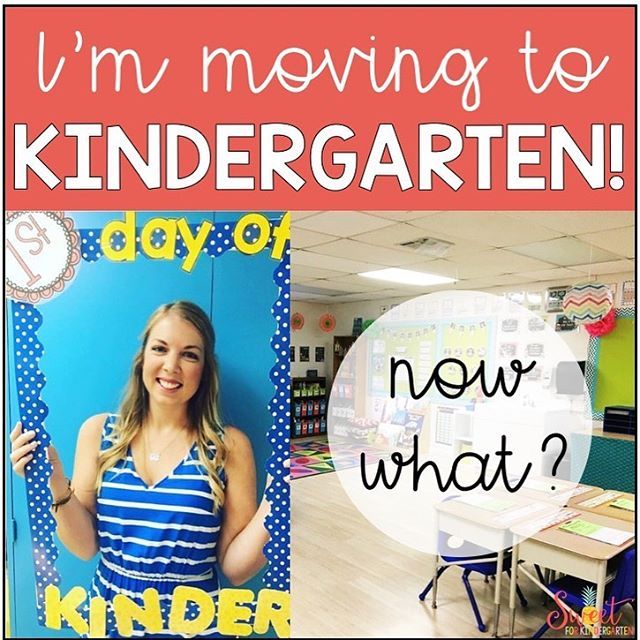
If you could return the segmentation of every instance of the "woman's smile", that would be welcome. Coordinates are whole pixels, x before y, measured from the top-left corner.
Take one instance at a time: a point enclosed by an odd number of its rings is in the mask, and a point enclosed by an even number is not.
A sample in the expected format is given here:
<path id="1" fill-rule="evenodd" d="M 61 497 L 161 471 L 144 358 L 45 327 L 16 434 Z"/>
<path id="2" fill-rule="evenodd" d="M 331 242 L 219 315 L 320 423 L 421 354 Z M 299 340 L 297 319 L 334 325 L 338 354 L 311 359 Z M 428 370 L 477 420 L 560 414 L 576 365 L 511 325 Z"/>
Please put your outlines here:
<path id="1" fill-rule="evenodd" d="M 167 391 L 175 391 L 181 388 L 182 384 L 175 380 L 164 378 L 157 378 L 156 380 L 162 388 Z"/>

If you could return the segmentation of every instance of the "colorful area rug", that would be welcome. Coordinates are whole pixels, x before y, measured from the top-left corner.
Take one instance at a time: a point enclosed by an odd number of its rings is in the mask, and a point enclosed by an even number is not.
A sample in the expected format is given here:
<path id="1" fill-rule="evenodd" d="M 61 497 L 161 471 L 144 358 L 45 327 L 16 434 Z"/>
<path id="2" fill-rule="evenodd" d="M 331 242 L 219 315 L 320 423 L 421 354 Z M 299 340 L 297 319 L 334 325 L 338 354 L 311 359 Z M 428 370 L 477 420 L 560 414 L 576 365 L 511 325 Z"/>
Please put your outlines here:
<path id="1" fill-rule="evenodd" d="M 291 476 L 294 479 L 336 471 L 328 443 L 320 441 L 291 442 Z M 360 466 L 360 453 L 367 449 L 366 445 L 358 444 L 341 444 L 338 461 L 340 469 Z M 371 456 L 367 453 L 366 464 L 379 460 L 381 456 L 379 450 L 371 448 Z"/>
<path id="2" fill-rule="evenodd" d="M 293 480 L 302 477 L 335 471 L 333 464 L 328 444 L 326 442 L 308 441 L 291 443 L 291 476 Z"/>

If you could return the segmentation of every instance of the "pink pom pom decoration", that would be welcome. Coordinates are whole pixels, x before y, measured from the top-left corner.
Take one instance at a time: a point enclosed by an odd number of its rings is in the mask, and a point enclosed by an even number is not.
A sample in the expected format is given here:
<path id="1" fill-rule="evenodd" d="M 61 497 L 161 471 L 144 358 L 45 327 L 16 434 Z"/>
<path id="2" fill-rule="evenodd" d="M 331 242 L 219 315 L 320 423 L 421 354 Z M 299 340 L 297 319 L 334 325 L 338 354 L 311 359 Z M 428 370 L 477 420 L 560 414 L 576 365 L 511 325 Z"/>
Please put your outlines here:
<path id="1" fill-rule="evenodd" d="M 603 336 L 611 332 L 616 327 L 616 321 L 615 310 L 611 309 L 607 315 L 600 321 L 590 324 L 584 325 L 586 330 L 590 336 L 595 337 Z"/>

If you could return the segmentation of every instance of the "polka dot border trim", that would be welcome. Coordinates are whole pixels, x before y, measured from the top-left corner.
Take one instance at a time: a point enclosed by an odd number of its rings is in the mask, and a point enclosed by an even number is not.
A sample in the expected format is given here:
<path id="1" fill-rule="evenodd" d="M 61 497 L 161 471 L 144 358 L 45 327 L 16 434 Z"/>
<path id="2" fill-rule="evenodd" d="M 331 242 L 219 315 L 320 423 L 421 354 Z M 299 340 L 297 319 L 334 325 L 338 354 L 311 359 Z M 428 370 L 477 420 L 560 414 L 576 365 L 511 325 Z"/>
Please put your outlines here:
<path id="1" fill-rule="evenodd" d="M 267 470 L 274 478 L 266 493 L 267 499 L 271 505 L 271 512 L 266 520 L 265 525 L 270 534 L 270 539 L 265 548 L 264 552 L 269 564 L 262 581 L 267 588 L 289 591 L 290 587 L 290 484 L 284 480 L 288 473 L 283 463 L 289 459 L 290 381 L 289 346 L 290 334 L 289 320 L 290 314 L 290 251 L 288 243 L 283 257 L 274 272 L 274 282 L 278 287 L 278 297 L 271 310 L 277 326 L 271 341 L 271 347 L 276 356 L 276 362 L 270 373 L 270 378 L 274 385 L 275 390 L 269 406 L 273 422 L 268 434 L 273 453 L 267 461 Z"/>
<path id="2" fill-rule="evenodd" d="M 45 451 L 50 442 L 50 436 L 46 429 L 45 422 L 49 409 L 40 396 L 47 379 L 39 368 L 39 362 L 43 352 L 43 347 L 38 340 L 37 331 L 42 323 L 42 314 L 31 304 L 12 301 L 10 306 L 14 332 L 15 351 L 14 360 L 20 419 L 24 431 L 34 430 L 40 443 L 34 452 L 34 458 L 26 467 L 25 472 L 29 525 L 33 552 L 34 569 L 36 584 L 36 599 L 38 623 L 43 627 L 45 620 L 45 589 L 49 584 L 60 585 L 60 576 L 55 566 L 59 553 L 53 535 L 57 526 L 51 512 L 51 495 L 48 484 L 52 468 L 46 457 Z"/>

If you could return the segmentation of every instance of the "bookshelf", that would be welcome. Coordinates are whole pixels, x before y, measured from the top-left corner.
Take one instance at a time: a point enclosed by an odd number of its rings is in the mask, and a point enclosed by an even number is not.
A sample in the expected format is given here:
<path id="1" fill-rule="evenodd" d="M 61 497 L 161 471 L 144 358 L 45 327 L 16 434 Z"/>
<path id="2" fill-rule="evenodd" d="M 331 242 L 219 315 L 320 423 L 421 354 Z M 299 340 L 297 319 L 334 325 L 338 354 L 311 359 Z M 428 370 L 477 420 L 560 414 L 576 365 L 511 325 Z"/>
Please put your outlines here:
<path id="1" fill-rule="evenodd" d="M 327 398 L 326 377 L 293 377 L 291 388 L 292 392 L 291 435 L 291 439 L 327 434 Z"/>
<path id="2" fill-rule="evenodd" d="M 340 367 L 348 351 L 358 338 L 355 336 L 334 336 L 333 347 L 333 380 L 337 377 L 338 370 Z"/>

